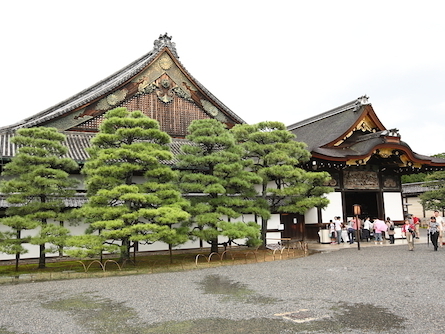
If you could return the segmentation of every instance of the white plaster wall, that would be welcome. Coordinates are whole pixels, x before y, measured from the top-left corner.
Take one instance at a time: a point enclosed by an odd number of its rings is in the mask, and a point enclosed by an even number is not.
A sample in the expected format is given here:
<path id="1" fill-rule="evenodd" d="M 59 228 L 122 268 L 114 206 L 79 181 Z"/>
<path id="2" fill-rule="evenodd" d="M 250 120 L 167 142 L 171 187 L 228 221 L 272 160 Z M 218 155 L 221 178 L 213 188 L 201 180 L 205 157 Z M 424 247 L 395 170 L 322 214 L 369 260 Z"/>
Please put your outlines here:
<path id="1" fill-rule="evenodd" d="M 387 216 L 388 217 L 390 217 L 392 221 L 393 220 L 402 220 L 404 219 L 403 212 L 403 206 L 402 197 L 400 193 L 398 191 L 397 193 L 393 192 L 384 192 L 383 194 L 384 208 L 386 217 L 379 217 L 385 220 Z"/>
<path id="2" fill-rule="evenodd" d="M 268 181 L 267 188 L 269 188 L 276 189 L 277 187 L 275 182 L 273 181 L 269 182 Z M 254 188 L 257 192 L 259 195 L 262 191 L 262 185 L 260 184 L 258 184 L 254 186 Z"/>
<path id="3" fill-rule="evenodd" d="M 321 210 L 322 219 L 322 223 L 329 223 L 329 221 L 334 219 L 335 216 L 339 216 L 342 217 L 342 210 L 343 206 L 342 202 L 341 193 L 339 192 L 334 192 L 326 194 L 326 196 L 330 202 L 327 207 Z"/>
<path id="4" fill-rule="evenodd" d="M 280 214 L 272 214 L 270 218 L 267 223 L 267 229 L 270 230 L 275 229 L 279 229 L 280 225 Z"/>
<path id="5" fill-rule="evenodd" d="M 278 242 L 280 242 L 282 235 L 281 237 L 281 232 L 269 232 L 267 233 L 266 234 L 266 244 L 278 244 Z"/>
<path id="6" fill-rule="evenodd" d="M 316 224 L 318 223 L 318 219 L 317 208 L 311 208 L 306 212 L 304 216 L 305 216 L 305 224 Z"/>

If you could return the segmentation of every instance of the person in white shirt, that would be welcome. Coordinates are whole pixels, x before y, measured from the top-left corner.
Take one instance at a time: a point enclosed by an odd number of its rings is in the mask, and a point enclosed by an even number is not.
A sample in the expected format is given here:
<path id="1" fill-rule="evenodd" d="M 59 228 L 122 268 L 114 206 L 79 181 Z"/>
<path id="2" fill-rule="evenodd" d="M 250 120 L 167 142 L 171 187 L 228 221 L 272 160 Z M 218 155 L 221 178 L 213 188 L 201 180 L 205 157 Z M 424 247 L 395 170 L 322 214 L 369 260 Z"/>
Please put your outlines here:
<path id="1" fill-rule="evenodd" d="M 337 241 L 338 244 L 341 244 L 342 236 L 342 225 L 340 220 L 340 216 L 336 216 L 338 217 L 334 217 L 334 221 L 336 233 Z"/>
<path id="2" fill-rule="evenodd" d="M 439 223 L 437 223 L 436 218 L 434 216 L 430 218 L 429 228 L 428 230 L 430 237 L 430 239 L 434 247 L 434 251 L 437 251 L 438 247 L 438 243 L 439 227 Z"/>
<path id="3" fill-rule="evenodd" d="M 329 228 L 329 232 L 331 240 L 331 244 L 336 244 L 336 237 L 335 224 L 331 219 L 330 221 Z"/>
<path id="4" fill-rule="evenodd" d="M 439 241 L 438 243 L 439 247 L 443 247 L 443 239 L 444 225 L 444 221 L 443 217 L 441 217 L 438 210 L 434 210 L 434 215 L 436 219 L 436 223 L 438 223 L 439 227 Z"/>
<path id="5" fill-rule="evenodd" d="M 367 242 L 369 242 L 371 235 L 372 225 L 369 217 L 366 217 L 365 222 L 364 220 L 363 231 L 363 239 L 366 239 Z"/>

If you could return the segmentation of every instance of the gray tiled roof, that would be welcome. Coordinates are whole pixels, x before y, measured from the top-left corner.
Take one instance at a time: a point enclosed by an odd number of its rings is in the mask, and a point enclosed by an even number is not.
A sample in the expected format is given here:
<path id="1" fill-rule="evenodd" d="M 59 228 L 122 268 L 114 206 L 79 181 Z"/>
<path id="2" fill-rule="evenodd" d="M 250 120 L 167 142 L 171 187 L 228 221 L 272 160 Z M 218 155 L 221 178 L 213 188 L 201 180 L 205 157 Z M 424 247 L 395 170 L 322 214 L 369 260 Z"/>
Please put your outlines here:
<path id="1" fill-rule="evenodd" d="M 66 131 L 68 132 L 63 132 L 66 137 L 65 144 L 68 149 L 67 157 L 71 158 L 79 163 L 85 162 L 89 157 L 87 150 L 91 145 L 90 142 L 92 138 L 96 135 L 95 133 L 75 132 Z M 15 145 L 10 141 L 13 136 L 13 132 L 0 132 L 0 152 L 2 160 L 10 160 L 16 153 L 17 149 Z M 190 144 L 189 140 L 177 138 L 172 138 L 172 142 L 169 144 L 172 154 L 176 156 L 181 153 L 181 146 Z M 164 164 L 173 165 L 178 161 L 175 158 L 171 161 L 165 161 Z"/>
<path id="2" fill-rule="evenodd" d="M 410 183 L 402 184 L 402 193 L 407 195 L 409 194 L 418 195 L 416 194 L 421 194 L 425 192 L 433 189 L 434 182 L 416 182 L 414 183 Z"/>
<path id="3" fill-rule="evenodd" d="M 80 207 L 87 202 L 87 199 L 85 195 L 79 195 L 75 197 L 72 197 L 64 198 L 64 204 L 66 208 L 75 208 Z M 6 199 L 4 195 L 0 195 L 0 208 L 6 208 L 12 205 L 6 201 Z"/>
<path id="4" fill-rule="evenodd" d="M 361 97 L 339 107 L 291 125 L 286 128 L 297 136 L 297 140 L 305 142 L 308 146 L 308 150 L 312 152 L 337 139 L 345 133 L 361 116 L 367 103 L 366 97 Z"/>

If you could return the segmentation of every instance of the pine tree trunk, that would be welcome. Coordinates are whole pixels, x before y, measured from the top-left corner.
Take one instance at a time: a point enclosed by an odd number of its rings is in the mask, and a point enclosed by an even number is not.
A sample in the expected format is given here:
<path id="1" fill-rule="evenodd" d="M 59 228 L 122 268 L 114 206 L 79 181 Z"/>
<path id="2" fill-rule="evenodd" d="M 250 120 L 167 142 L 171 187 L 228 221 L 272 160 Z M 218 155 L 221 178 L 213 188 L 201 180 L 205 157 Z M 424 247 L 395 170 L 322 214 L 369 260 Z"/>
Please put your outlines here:
<path id="1" fill-rule="evenodd" d="M 18 251 L 15 255 L 15 271 L 18 272 L 19 262 L 20 258 L 20 254 Z"/>
<path id="2" fill-rule="evenodd" d="M 261 233 L 262 245 L 265 249 L 267 242 L 266 238 L 267 230 L 267 226 L 268 220 L 267 220 L 263 218 L 261 220 Z"/>
<path id="3" fill-rule="evenodd" d="M 261 218 L 261 231 L 262 247 L 265 248 L 266 248 L 267 240 L 266 241 L 267 229 L 267 224 L 268 220 L 262 217 Z M 267 183 L 263 182 L 262 186 L 261 195 L 262 199 L 266 201 L 267 201 Z"/>
<path id="4" fill-rule="evenodd" d="M 38 267 L 39 269 L 43 269 L 46 268 L 46 259 L 45 248 L 45 244 L 41 244 L 40 246 L 39 244 L 39 262 Z"/>
<path id="5" fill-rule="evenodd" d="M 38 268 L 41 269 L 47 268 L 46 267 L 46 258 L 45 247 L 45 243 L 39 245 L 39 261 Z M 43 218 L 41 222 L 42 228 L 47 225 L 47 220 Z M 41 202 L 44 203 L 47 201 L 45 199 L 41 199 Z"/>
<path id="6" fill-rule="evenodd" d="M 213 239 L 209 242 L 211 242 L 211 248 L 210 253 L 218 253 L 218 241 L 217 239 Z"/>
<path id="7" fill-rule="evenodd" d="M 18 271 L 20 256 L 20 252 L 17 252 L 15 255 L 15 269 L 16 273 Z M 20 241 L 21 239 L 21 230 L 19 230 L 21 229 L 17 230 L 16 235 L 16 239 Z"/>
<path id="8" fill-rule="evenodd" d="M 123 263 L 130 260 L 130 241 L 128 237 L 126 237 L 122 239 L 121 253 L 120 256 L 120 262 Z"/>
<path id="9" fill-rule="evenodd" d="M 173 258 L 172 245 L 170 244 L 167 246 L 169 247 L 170 263 L 173 264 Z"/>

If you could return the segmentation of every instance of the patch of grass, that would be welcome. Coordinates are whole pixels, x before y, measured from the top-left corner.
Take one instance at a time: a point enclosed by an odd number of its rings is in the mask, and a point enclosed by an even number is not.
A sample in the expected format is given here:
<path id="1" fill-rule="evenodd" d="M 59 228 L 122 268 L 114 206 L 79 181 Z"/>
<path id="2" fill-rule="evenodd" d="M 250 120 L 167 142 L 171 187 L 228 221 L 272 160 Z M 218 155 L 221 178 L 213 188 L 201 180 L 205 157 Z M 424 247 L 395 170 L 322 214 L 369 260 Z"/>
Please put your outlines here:
<path id="1" fill-rule="evenodd" d="M 0 334 L 17 334 L 17 332 L 12 332 L 8 330 L 3 327 L 0 327 Z"/>
<path id="2" fill-rule="evenodd" d="M 193 250 L 174 253 L 172 262 L 167 252 L 159 253 L 142 252 L 130 261 L 122 264 L 118 262 L 118 258 L 108 257 L 102 261 L 102 267 L 97 259 L 83 260 L 81 261 L 67 258 L 47 259 L 46 268 L 38 269 L 38 264 L 27 260 L 21 260 L 18 271 L 15 271 L 15 264 L 0 265 L 0 284 L 64 279 L 141 274 L 180 271 L 231 265 L 240 265 L 248 263 L 265 262 L 307 256 L 302 250 L 293 249 L 280 253 L 274 253 L 270 250 L 256 250 L 245 248 L 238 248 L 210 256 L 206 250 Z"/>
<path id="3" fill-rule="evenodd" d="M 139 321 L 137 312 L 121 303 L 117 303 L 107 299 L 101 299 L 93 296 L 85 295 L 78 295 L 70 298 L 44 303 L 42 305 L 43 307 L 57 311 L 67 312 L 70 316 L 74 318 L 78 325 L 88 329 L 94 333 L 107 333 L 111 334 L 118 333 L 141 333 L 141 329 L 136 326 Z"/>

